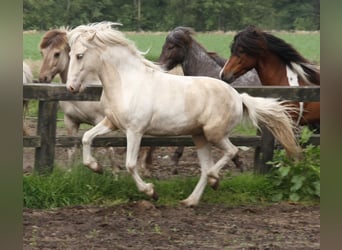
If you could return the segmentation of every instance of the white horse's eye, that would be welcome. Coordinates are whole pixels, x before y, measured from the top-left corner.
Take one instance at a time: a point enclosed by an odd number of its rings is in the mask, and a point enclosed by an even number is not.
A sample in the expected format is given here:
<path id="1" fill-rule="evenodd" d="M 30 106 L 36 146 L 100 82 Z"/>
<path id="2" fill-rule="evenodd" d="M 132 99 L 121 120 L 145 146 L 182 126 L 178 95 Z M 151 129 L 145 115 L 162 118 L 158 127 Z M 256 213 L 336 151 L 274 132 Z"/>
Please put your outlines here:
<path id="1" fill-rule="evenodd" d="M 81 54 L 77 54 L 76 57 L 78 60 L 82 59 L 84 55 L 82 52 Z"/>

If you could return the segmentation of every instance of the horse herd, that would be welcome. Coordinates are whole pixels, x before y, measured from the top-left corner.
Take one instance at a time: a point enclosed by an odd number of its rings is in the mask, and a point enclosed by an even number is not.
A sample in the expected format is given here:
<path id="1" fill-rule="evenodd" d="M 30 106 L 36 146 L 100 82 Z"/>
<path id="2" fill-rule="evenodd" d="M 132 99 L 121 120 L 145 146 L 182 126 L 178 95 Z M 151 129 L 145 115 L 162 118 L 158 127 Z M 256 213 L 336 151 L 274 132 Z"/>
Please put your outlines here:
<path id="1" fill-rule="evenodd" d="M 72 135 L 76 134 L 81 122 L 95 126 L 83 134 L 83 163 L 95 172 L 101 173 L 103 170 L 91 153 L 91 143 L 96 136 L 120 129 L 127 136 L 126 168 L 133 178 L 139 190 L 154 198 L 158 197 L 152 183 L 144 183 L 137 169 L 141 138 L 145 134 L 158 136 L 169 135 L 191 135 L 197 150 L 201 171 L 200 179 L 191 195 L 181 203 L 187 206 L 197 205 L 207 182 L 215 189 L 219 185 L 219 170 L 231 159 L 241 168 L 241 162 L 238 156 L 238 150 L 229 140 L 230 133 L 235 126 L 247 119 L 256 127 L 260 124 L 265 125 L 285 148 L 289 155 L 296 157 L 301 153 L 294 134 L 294 126 L 307 124 L 319 129 L 319 102 L 309 103 L 290 103 L 271 98 L 252 97 L 245 93 L 240 94 L 230 85 L 319 85 L 319 70 L 286 42 L 251 25 L 235 35 L 231 48 L 231 57 L 227 60 L 214 53 L 208 51 L 193 38 L 193 29 L 185 27 L 178 27 L 171 31 L 166 38 L 158 63 L 149 62 L 128 38 L 115 27 L 117 23 L 103 22 L 95 24 L 81 25 L 71 30 L 61 29 L 48 31 L 43 37 L 40 46 L 43 61 L 39 75 L 39 82 L 50 83 L 58 73 L 62 81 L 70 92 L 77 93 L 82 91 L 90 84 L 100 84 L 104 87 L 100 102 L 72 101 L 60 101 L 60 106 L 64 113 L 64 120 L 68 133 Z M 141 151 L 141 167 L 150 164 L 153 147 Z M 222 150 L 223 155 L 215 164 L 210 151 L 212 145 Z M 184 76 L 174 75 L 166 72 L 181 64 Z M 173 158 L 176 165 L 183 151 L 181 147 L 176 150 Z M 70 159 L 73 154 L 72 148 L 69 152 Z"/>

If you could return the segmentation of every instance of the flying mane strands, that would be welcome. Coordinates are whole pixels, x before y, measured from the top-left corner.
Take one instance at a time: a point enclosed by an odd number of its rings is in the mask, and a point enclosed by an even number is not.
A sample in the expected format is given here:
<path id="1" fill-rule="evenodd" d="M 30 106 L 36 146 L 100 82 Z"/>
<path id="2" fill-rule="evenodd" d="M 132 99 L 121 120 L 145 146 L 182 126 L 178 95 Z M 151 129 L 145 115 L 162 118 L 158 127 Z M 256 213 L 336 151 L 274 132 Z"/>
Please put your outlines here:
<path id="1" fill-rule="evenodd" d="M 267 46 L 268 46 L 270 50 L 277 54 L 285 63 L 301 77 L 302 77 L 305 82 L 309 83 L 316 84 L 320 82 L 319 75 L 319 71 L 318 67 L 305 58 L 290 44 L 284 41 L 284 40 L 266 32 L 261 32 L 265 38 L 267 42 Z"/>
<path id="2" fill-rule="evenodd" d="M 74 41 L 83 33 L 86 32 L 88 36 L 84 38 L 91 44 L 93 44 L 96 46 L 103 47 L 107 44 L 112 45 L 121 45 L 126 47 L 135 55 L 137 55 L 144 64 L 149 67 L 157 70 L 162 71 L 160 67 L 152 62 L 144 58 L 143 55 L 147 53 L 139 51 L 133 42 L 125 37 L 125 35 L 120 31 L 111 27 L 114 26 L 118 26 L 123 24 L 111 22 L 101 22 L 99 23 L 93 23 L 86 25 L 81 25 L 72 30 L 68 34 L 68 39 L 70 46 L 73 46 Z"/>

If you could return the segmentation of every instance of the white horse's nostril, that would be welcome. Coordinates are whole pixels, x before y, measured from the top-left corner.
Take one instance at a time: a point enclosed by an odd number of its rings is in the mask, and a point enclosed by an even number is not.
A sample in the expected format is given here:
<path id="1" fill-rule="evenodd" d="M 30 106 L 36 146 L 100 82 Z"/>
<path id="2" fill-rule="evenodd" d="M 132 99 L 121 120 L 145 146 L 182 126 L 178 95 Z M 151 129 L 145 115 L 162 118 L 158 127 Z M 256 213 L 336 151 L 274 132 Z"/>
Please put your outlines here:
<path id="1" fill-rule="evenodd" d="M 74 87 L 70 86 L 67 86 L 67 89 L 71 92 L 75 92 L 75 91 Z"/>

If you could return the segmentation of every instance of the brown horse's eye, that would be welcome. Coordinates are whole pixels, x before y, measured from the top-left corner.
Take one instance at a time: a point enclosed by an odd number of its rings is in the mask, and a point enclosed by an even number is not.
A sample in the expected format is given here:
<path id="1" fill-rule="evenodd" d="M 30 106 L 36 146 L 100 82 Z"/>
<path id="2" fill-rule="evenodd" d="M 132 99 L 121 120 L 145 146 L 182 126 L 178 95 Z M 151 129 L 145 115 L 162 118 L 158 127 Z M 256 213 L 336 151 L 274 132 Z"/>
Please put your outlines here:
<path id="1" fill-rule="evenodd" d="M 54 55 L 55 58 L 59 58 L 60 54 L 60 52 L 56 52 Z"/>

